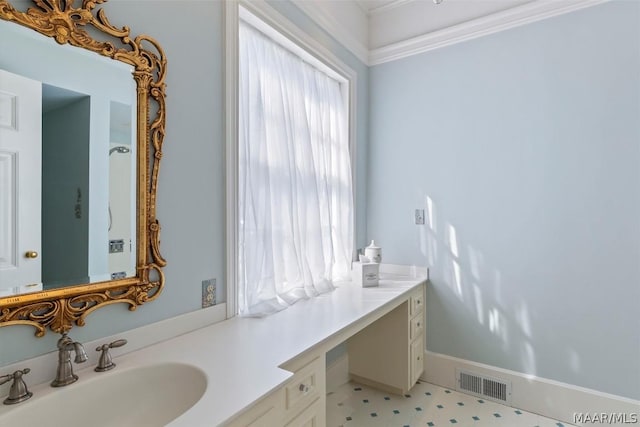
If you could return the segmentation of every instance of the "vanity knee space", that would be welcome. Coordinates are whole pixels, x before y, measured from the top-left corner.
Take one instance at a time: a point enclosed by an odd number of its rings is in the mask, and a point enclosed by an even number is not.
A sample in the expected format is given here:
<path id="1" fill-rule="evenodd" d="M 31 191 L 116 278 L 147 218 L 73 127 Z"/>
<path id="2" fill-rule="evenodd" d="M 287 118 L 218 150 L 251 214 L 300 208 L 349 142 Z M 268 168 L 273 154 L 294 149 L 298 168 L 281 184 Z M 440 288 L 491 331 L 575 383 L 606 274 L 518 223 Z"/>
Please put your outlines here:
<path id="1" fill-rule="evenodd" d="M 425 316 L 424 303 L 424 285 L 420 285 L 409 294 L 403 303 L 362 330 L 349 339 L 348 343 L 349 363 L 349 374 L 353 380 L 362 384 L 397 394 L 405 394 L 413 387 L 423 372 Z"/>

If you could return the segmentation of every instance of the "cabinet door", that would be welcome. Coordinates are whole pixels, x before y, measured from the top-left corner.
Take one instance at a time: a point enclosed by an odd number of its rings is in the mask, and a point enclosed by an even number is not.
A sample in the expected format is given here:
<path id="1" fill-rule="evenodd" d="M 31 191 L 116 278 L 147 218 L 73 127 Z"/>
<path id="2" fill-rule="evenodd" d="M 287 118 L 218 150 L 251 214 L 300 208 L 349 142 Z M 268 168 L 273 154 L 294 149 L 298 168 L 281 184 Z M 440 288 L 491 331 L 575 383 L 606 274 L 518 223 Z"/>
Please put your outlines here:
<path id="1" fill-rule="evenodd" d="M 281 425 L 281 420 L 283 415 L 284 405 L 284 391 L 280 388 L 251 407 L 231 422 L 225 425 L 232 427 L 260 427 Z"/>
<path id="2" fill-rule="evenodd" d="M 286 425 L 286 427 L 326 427 L 326 419 L 325 406 L 319 398 L 311 405 Z"/>
<path id="3" fill-rule="evenodd" d="M 256 427 L 273 426 L 277 425 L 280 420 L 279 412 L 274 409 L 276 408 L 271 408 L 268 412 L 262 415 L 249 424 L 247 424 L 247 427 Z"/>
<path id="4" fill-rule="evenodd" d="M 422 336 L 411 343 L 411 348 L 410 352 L 411 356 L 411 371 L 410 376 L 412 385 L 416 383 L 423 371 L 424 367 L 423 359 L 424 357 L 424 342 Z"/>

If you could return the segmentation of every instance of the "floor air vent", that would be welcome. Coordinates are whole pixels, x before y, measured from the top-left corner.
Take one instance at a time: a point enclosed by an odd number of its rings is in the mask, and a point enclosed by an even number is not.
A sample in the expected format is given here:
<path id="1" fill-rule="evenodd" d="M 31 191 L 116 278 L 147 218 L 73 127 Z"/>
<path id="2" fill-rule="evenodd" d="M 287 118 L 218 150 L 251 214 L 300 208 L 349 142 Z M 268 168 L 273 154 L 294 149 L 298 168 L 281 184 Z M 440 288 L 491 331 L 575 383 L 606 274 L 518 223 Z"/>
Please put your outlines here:
<path id="1" fill-rule="evenodd" d="M 456 369 L 456 377 L 457 390 L 463 392 L 471 394 L 502 403 L 511 404 L 511 384 L 502 380 L 497 379 L 480 375 L 470 372 Z"/>

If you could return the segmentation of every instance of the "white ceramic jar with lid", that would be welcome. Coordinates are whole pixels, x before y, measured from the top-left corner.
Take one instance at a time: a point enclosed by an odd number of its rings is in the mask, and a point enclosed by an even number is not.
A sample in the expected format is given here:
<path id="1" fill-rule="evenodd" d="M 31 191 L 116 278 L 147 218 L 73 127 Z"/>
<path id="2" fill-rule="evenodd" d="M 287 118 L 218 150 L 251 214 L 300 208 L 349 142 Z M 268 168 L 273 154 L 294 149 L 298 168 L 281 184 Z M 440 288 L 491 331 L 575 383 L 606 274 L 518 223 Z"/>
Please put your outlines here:
<path id="1" fill-rule="evenodd" d="M 374 240 L 372 240 L 369 246 L 365 247 L 365 249 L 364 253 L 365 257 L 369 259 L 370 262 L 375 263 L 380 263 L 381 261 L 381 248 L 376 245 Z"/>

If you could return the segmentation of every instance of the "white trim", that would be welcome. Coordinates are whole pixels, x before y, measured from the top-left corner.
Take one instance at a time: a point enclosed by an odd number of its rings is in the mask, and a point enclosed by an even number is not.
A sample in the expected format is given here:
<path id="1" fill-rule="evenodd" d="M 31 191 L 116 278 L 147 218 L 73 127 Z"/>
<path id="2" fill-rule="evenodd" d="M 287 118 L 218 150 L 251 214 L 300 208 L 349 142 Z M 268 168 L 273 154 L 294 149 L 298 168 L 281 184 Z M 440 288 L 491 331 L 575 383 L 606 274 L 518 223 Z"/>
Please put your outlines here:
<path id="1" fill-rule="evenodd" d="M 224 1 L 223 5 L 224 17 L 224 52 L 225 56 L 224 73 L 225 88 L 224 93 L 224 126 L 225 142 L 224 146 L 226 167 L 225 172 L 225 230 L 226 250 L 225 254 L 226 274 L 227 318 L 235 317 L 237 310 L 237 265 L 236 261 L 237 245 L 237 176 L 238 153 L 237 149 L 238 129 L 238 84 L 237 80 L 238 72 L 238 34 L 239 6 L 237 1 Z"/>
<path id="2" fill-rule="evenodd" d="M 241 6 L 272 27 L 285 37 L 342 77 L 349 90 L 349 141 L 351 156 L 353 188 L 354 223 L 353 228 L 354 248 L 356 244 L 356 232 L 355 221 L 357 217 L 356 198 L 356 147 L 357 135 L 356 131 L 357 91 L 357 73 L 341 61 L 329 50 L 274 9 L 264 0 L 226 0 L 224 4 L 224 34 L 225 64 L 224 68 L 225 96 L 225 115 L 224 119 L 225 135 L 225 158 L 226 166 L 225 179 L 226 183 L 225 188 L 226 218 L 225 216 L 226 260 L 227 318 L 237 315 L 238 306 L 237 295 L 237 265 L 236 261 L 237 245 L 237 171 L 238 155 L 237 151 L 238 123 L 238 23 L 240 18 L 239 7 Z"/>
<path id="3" fill-rule="evenodd" d="M 329 66 L 319 58 L 313 55 L 281 32 L 273 25 L 266 22 L 256 15 L 251 12 L 241 4 L 239 10 L 239 20 L 248 24 L 263 34 L 286 50 L 301 58 L 305 62 L 324 73 L 341 84 L 345 83 L 348 84 L 348 78 L 338 71 L 333 67 Z"/>
<path id="4" fill-rule="evenodd" d="M 305 14 L 367 66 L 372 66 L 400 59 L 432 50 L 524 25 L 606 2 L 611 0 L 537 0 L 502 11 L 439 30 L 373 49 L 369 49 L 360 42 L 326 13 L 311 2 L 298 0 L 293 3 Z M 378 15 L 414 2 L 416 0 L 396 0 L 389 3 L 366 10 L 367 16 Z M 356 2 L 360 8 L 365 8 L 361 3 Z M 255 0 L 255 2 L 264 3 L 264 0 Z"/>
<path id="5" fill-rule="evenodd" d="M 368 15 L 373 15 L 382 13 L 403 5 L 414 2 L 416 0 L 395 0 L 388 3 L 375 7 L 368 9 Z"/>
<path id="6" fill-rule="evenodd" d="M 232 0 L 232 2 L 237 3 L 277 30 L 295 44 L 299 46 L 325 64 L 329 66 L 335 71 L 349 80 L 355 79 L 356 72 L 334 55 L 330 50 L 290 21 L 273 8 L 264 0 Z"/>
<path id="7" fill-rule="evenodd" d="M 298 0 L 293 3 L 325 31 L 329 34 L 366 65 L 373 66 L 469 40 L 559 15 L 600 4 L 611 0 L 570 0 L 566 1 L 548 0 L 538 0 L 500 12 L 495 13 L 436 31 L 370 50 L 360 42 L 326 13 L 311 2 Z M 399 7 L 415 2 L 415 0 L 395 0 L 395 1 L 366 10 L 367 16 L 378 15 Z M 358 7 L 363 8 L 361 3 L 357 1 Z"/>
<path id="8" fill-rule="evenodd" d="M 329 16 L 321 8 L 317 7 L 315 2 L 300 0 L 292 0 L 295 5 L 324 30 L 363 63 L 367 64 L 369 53 L 368 46 L 363 44 L 353 36 L 345 26 L 339 24 L 336 20 Z"/>
<path id="9" fill-rule="evenodd" d="M 574 423 L 574 413 L 638 413 L 640 406 L 640 401 L 557 381 L 479 363 L 425 350 L 423 380 L 454 390 L 456 389 L 456 368 L 510 381 L 512 385 L 511 406 L 569 423 Z"/>
<path id="10" fill-rule="evenodd" d="M 539 0 L 457 25 L 378 48 L 370 51 L 368 64 L 372 66 L 399 59 L 458 43 L 541 20 L 603 3 L 610 0 L 576 0 L 572 2 L 566 1 Z"/>
<path id="11" fill-rule="evenodd" d="M 352 196 L 353 216 L 352 220 L 353 254 L 353 260 L 357 260 L 357 220 L 359 211 L 357 201 L 357 162 L 357 104 L 357 74 L 354 72 L 350 79 L 349 92 L 349 146 L 351 158 L 352 186 Z"/>

